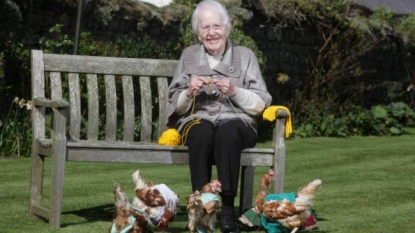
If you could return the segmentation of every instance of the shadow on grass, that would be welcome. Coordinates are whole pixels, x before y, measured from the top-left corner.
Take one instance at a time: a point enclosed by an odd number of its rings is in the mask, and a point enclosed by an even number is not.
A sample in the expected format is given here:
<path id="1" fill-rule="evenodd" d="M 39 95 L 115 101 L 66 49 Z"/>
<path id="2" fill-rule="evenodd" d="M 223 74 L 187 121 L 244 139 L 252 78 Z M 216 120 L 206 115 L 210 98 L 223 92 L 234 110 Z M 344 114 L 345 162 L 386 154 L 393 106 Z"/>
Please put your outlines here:
<path id="1" fill-rule="evenodd" d="M 89 208 L 85 208 L 77 210 L 63 212 L 62 215 L 75 215 L 79 217 L 83 218 L 89 222 L 100 221 L 106 221 L 111 222 L 113 218 L 113 215 L 115 211 L 115 207 L 114 204 L 107 204 L 105 205 L 97 206 Z"/>
<path id="2" fill-rule="evenodd" d="M 102 222 L 108 222 L 108 227 L 110 227 L 115 211 L 115 206 L 112 204 L 106 204 L 108 205 L 94 206 L 96 207 L 86 208 L 72 211 L 68 211 L 61 213 L 64 215 L 75 215 L 82 218 L 86 220 L 85 224 L 97 221 Z M 179 224 L 171 224 L 167 231 L 172 233 L 185 232 L 189 231 L 184 227 L 187 225 L 188 217 L 185 205 L 184 207 L 179 205 L 178 207 L 177 214 L 175 218 L 174 222 Z M 310 231 L 303 230 L 297 231 L 300 232 L 326 233 L 326 231 L 321 231 L 318 228 Z M 315 212 L 315 215 L 317 222 L 328 221 L 328 220 L 320 216 Z M 78 225 L 83 223 L 76 222 L 78 223 L 72 223 L 62 224 L 61 227 L 65 227 L 70 226 L 75 224 Z M 217 228 L 220 220 L 219 215 L 218 217 Z M 249 232 L 248 230 L 243 232 Z"/>
<path id="3" fill-rule="evenodd" d="M 113 220 L 113 216 L 116 210 L 114 204 L 106 204 L 108 205 L 95 206 L 95 207 L 79 209 L 80 210 L 66 211 L 61 214 L 64 215 L 75 215 L 84 219 L 89 223 L 97 221 L 102 222 L 108 222 L 109 227 Z M 178 227 L 177 224 L 169 227 L 168 232 L 182 232 L 186 231 L 184 227 L 187 223 L 188 219 L 187 211 L 185 206 L 180 206 L 179 204 L 177 211 L 176 218 L 175 216 L 174 222 L 182 222 L 183 227 Z M 72 223 L 62 224 L 61 227 L 65 227 L 70 226 L 75 224 L 78 225 L 83 223 Z"/>

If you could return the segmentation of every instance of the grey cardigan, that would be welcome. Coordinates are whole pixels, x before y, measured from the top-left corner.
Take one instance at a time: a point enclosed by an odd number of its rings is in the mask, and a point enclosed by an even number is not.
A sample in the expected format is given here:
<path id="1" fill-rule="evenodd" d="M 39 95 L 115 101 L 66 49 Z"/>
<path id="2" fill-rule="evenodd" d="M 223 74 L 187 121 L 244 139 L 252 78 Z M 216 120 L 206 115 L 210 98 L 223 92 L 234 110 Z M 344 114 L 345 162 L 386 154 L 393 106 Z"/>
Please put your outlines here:
<path id="1" fill-rule="evenodd" d="M 266 107 L 270 105 L 272 98 L 268 91 L 265 83 L 262 77 L 257 59 L 253 52 L 249 49 L 245 47 L 232 44 L 228 38 L 225 52 L 221 61 L 212 69 L 210 68 L 206 53 L 203 44 L 197 44 L 187 47 L 182 54 L 174 76 L 169 88 L 167 108 L 167 125 L 168 127 L 181 129 L 183 125 L 195 118 L 201 118 L 209 121 L 215 124 L 232 119 L 240 119 L 249 124 L 256 126 L 255 117 L 243 111 L 237 104 L 232 101 L 232 97 L 222 94 L 217 96 L 212 94 L 213 85 L 206 86 L 196 95 L 193 105 L 189 111 L 180 116 L 175 113 L 179 96 L 181 92 L 187 90 L 191 75 L 203 76 L 217 78 L 229 78 L 234 85 L 254 93 L 262 99 Z"/>

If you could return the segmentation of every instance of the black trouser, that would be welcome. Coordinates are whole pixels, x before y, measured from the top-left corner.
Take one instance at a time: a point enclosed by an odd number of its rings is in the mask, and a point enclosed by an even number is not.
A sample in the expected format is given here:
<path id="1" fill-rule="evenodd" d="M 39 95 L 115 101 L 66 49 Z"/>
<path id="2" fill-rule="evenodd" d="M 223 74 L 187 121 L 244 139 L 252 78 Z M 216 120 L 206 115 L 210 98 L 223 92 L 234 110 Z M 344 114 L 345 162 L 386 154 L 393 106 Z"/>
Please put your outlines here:
<path id="1" fill-rule="evenodd" d="M 254 147 L 258 136 L 250 124 L 246 125 L 242 120 L 236 119 L 224 122 L 216 126 L 207 121 L 203 120 L 198 124 L 193 125 L 188 132 L 186 144 L 189 149 L 189 162 L 191 177 L 191 182 L 193 191 L 200 189 L 211 180 L 212 170 L 212 165 L 215 164 L 217 168 L 218 178 L 222 185 L 221 196 L 236 196 L 238 187 L 240 165 L 241 151 L 246 148 Z"/>

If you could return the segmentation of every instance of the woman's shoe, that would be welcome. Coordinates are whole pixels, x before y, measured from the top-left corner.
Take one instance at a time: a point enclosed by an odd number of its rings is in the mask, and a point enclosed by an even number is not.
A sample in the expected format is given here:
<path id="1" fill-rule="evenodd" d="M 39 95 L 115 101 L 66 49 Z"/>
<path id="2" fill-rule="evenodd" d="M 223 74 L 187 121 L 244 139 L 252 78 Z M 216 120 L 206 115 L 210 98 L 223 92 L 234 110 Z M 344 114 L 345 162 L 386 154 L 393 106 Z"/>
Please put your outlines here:
<path id="1" fill-rule="evenodd" d="M 222 233 L 240 233 L 240 231 L 237 225 L 233 216 L 222 216 L 221 221 L 220 228 Z"/>

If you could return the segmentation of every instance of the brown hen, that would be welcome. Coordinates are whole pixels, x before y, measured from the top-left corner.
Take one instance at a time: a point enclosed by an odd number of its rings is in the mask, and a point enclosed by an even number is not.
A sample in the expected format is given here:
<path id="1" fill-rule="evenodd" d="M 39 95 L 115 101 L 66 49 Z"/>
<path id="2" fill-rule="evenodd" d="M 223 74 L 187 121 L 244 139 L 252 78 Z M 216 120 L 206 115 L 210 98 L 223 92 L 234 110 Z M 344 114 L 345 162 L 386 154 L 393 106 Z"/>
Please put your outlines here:
<path id="1" fill-rule="evenodd" d="M 129 232 L 130 233 L 149 233 L 153 232 L 154 225 L 150 221 L 146 216 L 144 212 L 132 207 L 129 201 L 127 196 L 118 183 L 115 183 L 113 192 L 114 194 L 114 199 L 116 208 L 116 212 L 114 214 L 113 224 L 108 230 L 109 233 Z"/>
<path id="2" fill-rule="evenodd" d="M 178 195 L 170 189 L 167 185 L 163 184 L 154 184 L 150 182 L 146 183 L 142 177 L 139 170 L 135 171 L 132 176 L 135 186 L 135 196 L 133 200 L 133 206 L 141 210 L 145 211 L 150 218 L 152 222 L 156 225 L 157 229 L 165 229 L 168 227 L 169 223 L 173 221 L 177 212 L 177 205 L 179 201 Z"/>
<path id="3" fill-rule="evenodd" d="M 284 226 L 290 229 L 294 232 L 302 226 L 306 220 L 310 217 L 311 213 L 311 207 L 313 206 L 314 196 L 315 191 L 322 185 L 322 180 L 317 179 L 303 186 L 297 194 L 297 196 L 294 203 L 286 199 L 280 200 L 282 201 L 272 200 L 266 201 L 263 206 L 263 213 L 265 218 L 270 222 L 279 222 Z"/>
<path id="4" fill-rule="evenodd" d="M 148 233 L 153 232 L 155 227 L 160 230 L 168 227 L 169 223 L 173 221 L 176 214 L 177 205 L 179 201 L 178 195 L 164 184 L 160 184 L 146 183 L 141 176 L 138 169 L 132 176 L 135 186 L 135 196 L 131 205 L 124 191 L 122 191 L 119 184 L 114 184 L 114 194 L 116 209 L 112 226 L 109 230 L 110 233 L 126 232 L 139 233 Z"/>
<path id="5" fill-rule="evenodd" d="M 218 197 L 218 193 L 221 192 L 221 184 L 217 179 L 203 186 L 200 192 L 196 191 L 191 194 L 187 197 L 187 209 L 189 221 L 188 226 L 190 232 L 205 231 L 209 233 L 213 232 L 216 220 L 216 214 L 220 206 L 220 202 Z"/>
<path id="6" fill-rule="evenodd" d="M 265 196 L 269 194 L 269 186 L 271 182 L 271 181 L 275 179 L 275 174 L 273 170 L 271 169 L 269 169 L 268 173 L 264 174 L 261 179 L 259 191 L 256 198 L 256 202 L 255 211 L 258 215 L 258 216 L 263 212 L 264 198 Z"/>

